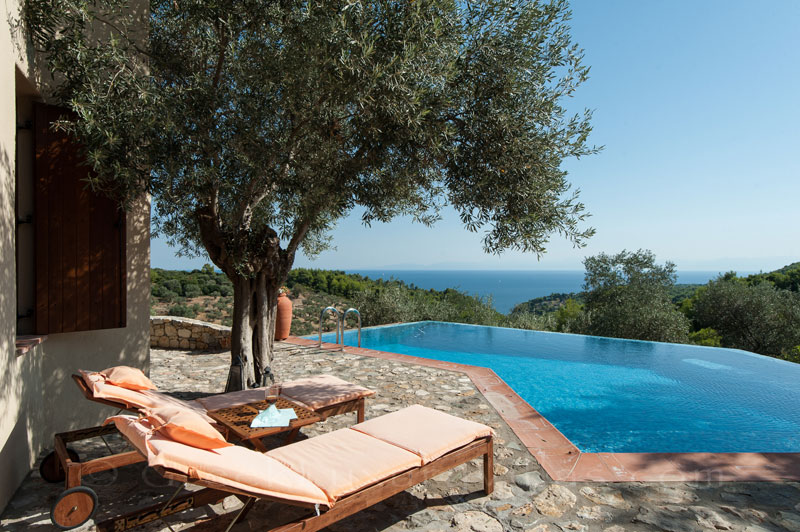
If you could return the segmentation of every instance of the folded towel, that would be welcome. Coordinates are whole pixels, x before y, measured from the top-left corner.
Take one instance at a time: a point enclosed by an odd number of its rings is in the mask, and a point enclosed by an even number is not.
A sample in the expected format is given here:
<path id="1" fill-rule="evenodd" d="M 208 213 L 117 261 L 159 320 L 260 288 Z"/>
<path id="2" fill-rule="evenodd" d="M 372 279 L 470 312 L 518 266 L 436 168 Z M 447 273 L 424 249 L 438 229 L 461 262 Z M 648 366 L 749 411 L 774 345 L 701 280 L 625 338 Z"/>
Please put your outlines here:
<path id="1" fill-rule="evenodd" d="M 266 410 L 259 411 L 259 414 L 252 420 L 250 427 L 253 428 L 280 427 L 285 427 L 289 425 L 290 421 L 298 418 L 294 410 L 290 408 L 284 409 L 277 409 L 274 404 L 269 406 Z"/>

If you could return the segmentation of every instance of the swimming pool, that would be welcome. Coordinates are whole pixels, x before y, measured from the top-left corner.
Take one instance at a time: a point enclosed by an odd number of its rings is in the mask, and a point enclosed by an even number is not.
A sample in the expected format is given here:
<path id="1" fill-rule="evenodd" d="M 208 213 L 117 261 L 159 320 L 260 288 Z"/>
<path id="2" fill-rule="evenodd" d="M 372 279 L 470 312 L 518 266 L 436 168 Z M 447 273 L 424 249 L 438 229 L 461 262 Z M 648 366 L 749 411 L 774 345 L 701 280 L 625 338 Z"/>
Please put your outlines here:
<path id="1" fill-rule="evenodd" d="M 800 452 L 800 365 L 738 350 L 437 322 L 420 322 L 363 329 L 361 347 L 490 368 L 583 452 Z M 352 330 L 344 334 L 346 345 L 357 345 L 356 331 Z M 336 336 L 327 333 L 322 340 L 333 343 Z"/>

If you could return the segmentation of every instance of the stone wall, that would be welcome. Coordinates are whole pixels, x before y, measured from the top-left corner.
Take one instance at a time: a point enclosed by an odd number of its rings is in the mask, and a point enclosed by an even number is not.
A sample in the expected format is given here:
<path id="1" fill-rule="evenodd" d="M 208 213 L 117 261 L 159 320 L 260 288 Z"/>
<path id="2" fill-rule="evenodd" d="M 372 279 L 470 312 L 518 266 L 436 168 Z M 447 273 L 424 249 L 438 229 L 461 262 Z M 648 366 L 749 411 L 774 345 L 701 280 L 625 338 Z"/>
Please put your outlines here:
<path id="1" fill-rule="evenodd" d="M 150 316 L 150 347 L 193 349 L 201 350 L 212 349 L 230 349 L 231 341 L 231 328 L 226 326 L 218 325 L 198 320 L 180 317 L 168 316 Z"/>

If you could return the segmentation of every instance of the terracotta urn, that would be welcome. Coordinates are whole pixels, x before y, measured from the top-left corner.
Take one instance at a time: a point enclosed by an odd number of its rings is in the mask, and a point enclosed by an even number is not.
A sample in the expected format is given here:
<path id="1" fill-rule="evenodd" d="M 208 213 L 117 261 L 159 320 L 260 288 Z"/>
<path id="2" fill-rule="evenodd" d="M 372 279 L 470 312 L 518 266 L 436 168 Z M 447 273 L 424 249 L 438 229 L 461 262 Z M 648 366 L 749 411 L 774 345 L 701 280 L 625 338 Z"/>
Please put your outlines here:
<path id="1" fill-rule="evenodd" d="M 285 292 L 278 295 L 276 316 L 275 335 L 275 340 L 284 340 L 289 336 L 290 332 L 292 317 L 292 302 Z"/>

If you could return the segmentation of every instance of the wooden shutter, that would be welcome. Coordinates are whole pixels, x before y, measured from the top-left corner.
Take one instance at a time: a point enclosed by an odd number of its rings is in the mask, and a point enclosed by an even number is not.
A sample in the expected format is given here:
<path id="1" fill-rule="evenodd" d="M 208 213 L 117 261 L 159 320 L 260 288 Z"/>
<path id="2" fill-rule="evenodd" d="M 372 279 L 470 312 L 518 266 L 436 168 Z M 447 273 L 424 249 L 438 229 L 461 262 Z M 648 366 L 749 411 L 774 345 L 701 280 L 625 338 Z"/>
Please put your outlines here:
<path id="1" fill-rule="evenodd" d="M 35 110 L 35 159 L 34 168 L 35 190 L 35 269 L 36 285 L 35 328 L 38 335 L 123 327 L 126 322 L 126 224 L 125 213 L 116 202 L 91 190 L 86 181 L 90 169 L 83 164 L 80 146 L 65 133 L 52 130 L 51 123 L 70 114 L 65 108 L 36 103 Z"/>

